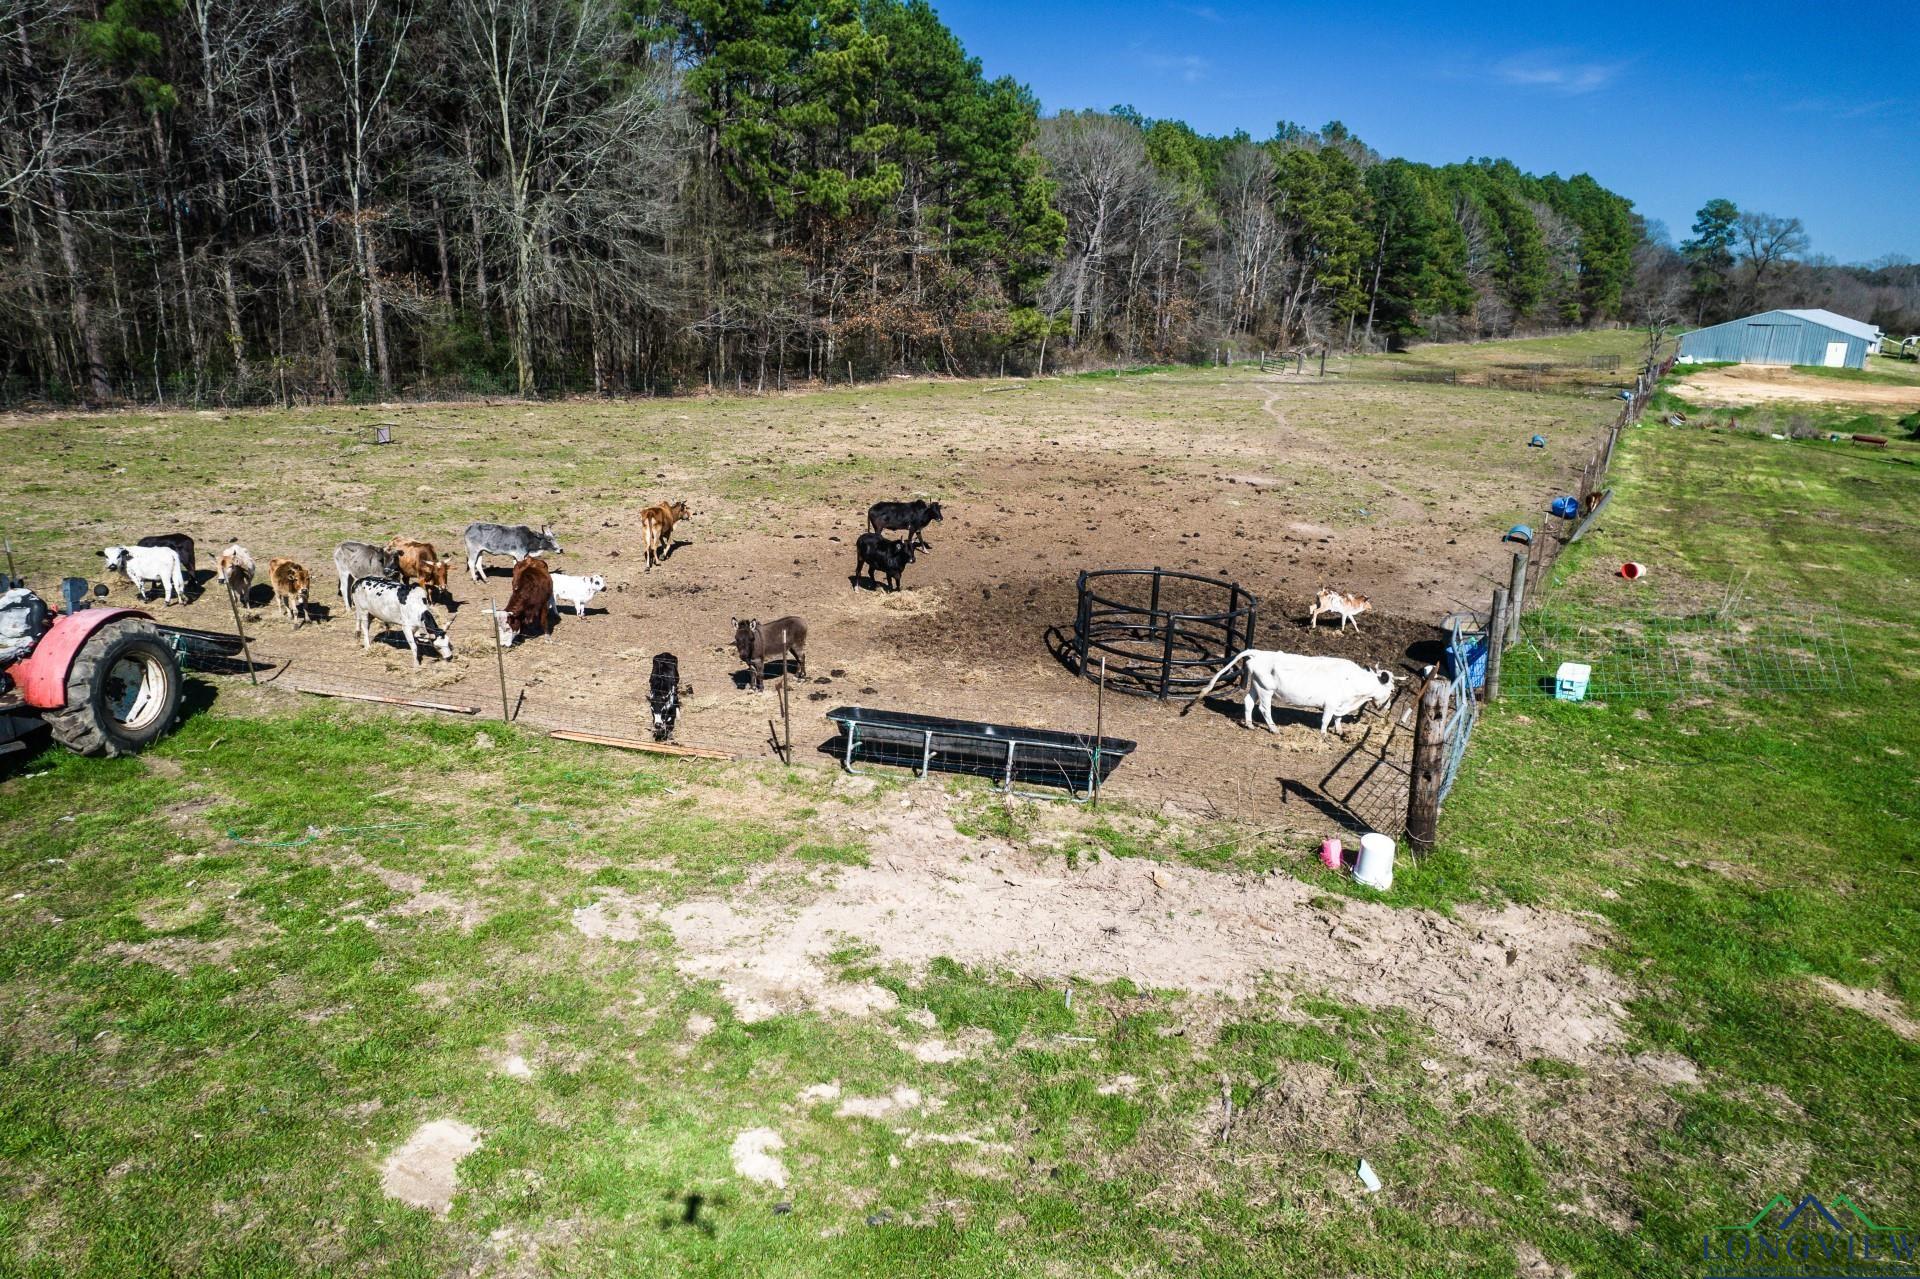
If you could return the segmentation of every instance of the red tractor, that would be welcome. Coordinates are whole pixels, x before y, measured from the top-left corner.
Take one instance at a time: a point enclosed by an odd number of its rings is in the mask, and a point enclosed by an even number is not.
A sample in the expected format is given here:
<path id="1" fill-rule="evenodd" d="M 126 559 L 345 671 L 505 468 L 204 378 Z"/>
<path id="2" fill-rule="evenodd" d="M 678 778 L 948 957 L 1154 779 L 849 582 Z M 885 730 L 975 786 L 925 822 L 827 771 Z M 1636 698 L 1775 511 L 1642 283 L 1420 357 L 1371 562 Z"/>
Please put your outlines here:
<path id="1" fill-rule="evenodd" d="M 54 615 L 37 595 L 0 573 L 0 755 L 25 748 L 24 736 L 44 725 L 61 744 L 83 755 L 115 756 L 139 752 L 171 728 L 179 712 L 183 682 L 178 654 L 149 614 L 137 609 L 88 607 L 86 582 L 73 577 L 62 582 L 65 611 Z M 105 587 L 94 587 L 95 595 L 105 595 Z"/>

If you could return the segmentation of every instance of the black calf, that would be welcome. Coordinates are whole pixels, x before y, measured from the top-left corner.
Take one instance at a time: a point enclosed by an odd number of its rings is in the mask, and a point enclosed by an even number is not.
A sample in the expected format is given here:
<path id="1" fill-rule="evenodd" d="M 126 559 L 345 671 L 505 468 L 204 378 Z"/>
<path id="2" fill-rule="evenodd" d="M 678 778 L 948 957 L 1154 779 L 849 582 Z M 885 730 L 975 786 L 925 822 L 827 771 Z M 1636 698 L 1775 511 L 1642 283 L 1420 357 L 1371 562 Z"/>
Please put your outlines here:
<path id="1" fill-rule="evenodd" d="M 915 557 L 911 539 L 899 541 L 889 539 L 879 532 L 870 532 L 859 536 L 856 545 L 856 569 L 852 579 L 853 587 L 858 588 L 862 571 L 866 572 L 868 582 L 877 584 L 874 575 L 876 570 L 885 577 L 889 591 L 899 591 L 902 571 Z"/>

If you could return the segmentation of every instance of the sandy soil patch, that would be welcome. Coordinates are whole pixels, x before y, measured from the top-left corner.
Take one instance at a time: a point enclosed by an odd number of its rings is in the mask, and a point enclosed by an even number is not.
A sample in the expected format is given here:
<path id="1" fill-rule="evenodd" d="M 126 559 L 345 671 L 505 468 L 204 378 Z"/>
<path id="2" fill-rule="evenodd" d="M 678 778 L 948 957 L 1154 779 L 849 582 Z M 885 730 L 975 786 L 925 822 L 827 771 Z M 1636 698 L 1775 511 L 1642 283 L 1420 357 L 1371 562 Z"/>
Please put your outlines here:
<path id="1" fill-rule="evenodd" d="M 443 1216 L 448 1211 L 457 1188 L 457 1171 L 460 1160 L 478 1149 L 482 1141 L 474 1128 L 449 1118 L 424 1123 L 382 1166 L 382 1190 L 388 1196 Z"/>
<path id="2" fill-rule="evenodd" d="M 1849 987 L 1824 976 L 1816 976 L 1810 979 L 1818 989 L 1839 1004 L 1877 1020 L 1902 1038 L 1912 1042 L 1920 1042 L 1920 1022 L 1912 1018 L 1898 1001 L 1881 991 Z"/>
<path id="3" fill-rule="evenodd" d="M 788 1184 L 788 1173 L 783 1163 L 774 1152 L 784 1149 L 786 1143 L 777 1132 L 767 1128 L 756 1128 L 738 1134 L 731 1145 L 730 1156 L 736 1174 L 748 1180 L 782 1189 Z"/>
<path id="4" fill-rule="evenodd" d="M 1785 368 L 1746 365 L 1701 370 L 1687 374 L 1675 389 L 1686 399 L 1712 405 L 1742 406 L 1779 402 L 1819 404 L 1853 404 L 1899 409 L 1920 408 L 1920 385 L 1908 386 L 1856 382 L 1799 373 Z"/>
<path id="5" fill-rule="evenodd" d="M 1282 876 L 1241 876 L 1111 857 L 1066 872 L 1057 861 L 1039 863 L 1010 846 L 960 836 L 944 813 L 918 808 L 887 814 L 873 837 L 873 865 L 844 868 L 810 900 L 701 900 L 660 913 L 679 945 L 683 972 L 717 980 L 745 1019 L 808 1008 L 857 1013 L 884 1006 L 864 988 L 836 981 L 824 957 L 851 942 L 870 947 L 878 961 L 920 968 L 937 956 L 1036 978 L 1128 979 L 1142 986 L 1238 997 L 1251 996 L 1269 975 L 1369 1005 L 1407 1007 L 1462 1053 L 1589 1061 L 1621 1042 L 1625 984 L 1587 961 L 1597 938 L 1571 917 L 1518 905 L 1464 908 L 1456 918 L 1355 900 L 1330 908 L 1312 887 Z"/>

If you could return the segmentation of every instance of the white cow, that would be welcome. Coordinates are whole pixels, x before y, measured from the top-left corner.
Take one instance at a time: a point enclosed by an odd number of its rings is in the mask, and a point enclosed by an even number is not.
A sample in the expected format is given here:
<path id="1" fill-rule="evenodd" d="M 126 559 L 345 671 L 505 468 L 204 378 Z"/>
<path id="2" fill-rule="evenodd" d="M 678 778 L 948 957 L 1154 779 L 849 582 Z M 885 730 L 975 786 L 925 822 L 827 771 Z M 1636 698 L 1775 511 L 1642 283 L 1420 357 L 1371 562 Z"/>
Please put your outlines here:
<path id="1" fill-rule="evenodd" d="M 1357 715 L 1368 702 L 1385 709 L 1400 678 L 1385 670 L 1365 667 L 1344 658 L 1287 654 L 1283 652 L 1249 649 L 1237 654 L 1184 710 L 1183 714 L 1206 695 L 1240 663 L 1245 662 L 1250 686 L 1244 700 L 1244 726 L 1250 729 L 1256 700 L 1269 731 L 1278 732 L 1270 711 L 1275 700 L 1284 705 L 1321 713 L 1321 733 L 1344 717 Z"/>
<path id="2" fill-rule="evenodd" d="M 184 602 L 185 584 L 184 570 L 179 554 L 170 547 L 108 546 L 99 553 L 105 558 L 107 570 L 122 572 L 134 587 L 140 599 L 145 600 L 150 585 L 157 583 L 162 587 L 166 601 L 172 603 L 177 598 Z"/>
<path id="3" fill-rule="evenodd" d="M 454 654 L 448 630 L 441 626 L 430 610 L 428 592 L 416 584 L 387 579 L 373 578 L 355 581 L 351 588 L 351 602 L 364 649 L 370 647 L 375 620 L 385 624 L 380 629 L 398 628 L 403 632 L 416 667 L 420 664 L 420 642 L 429 643 L 442 660 L 451 660 Z"/>
<path id="4" fill-rule="evenodd" d="M 582 576 L 557 573 L 551 573 L 555 612 L 559 611 L 563 605 L 571 605 L 578 616 L 583 616 L 595 597 L 606 589 L 606 581 L 602 575 Z"/>

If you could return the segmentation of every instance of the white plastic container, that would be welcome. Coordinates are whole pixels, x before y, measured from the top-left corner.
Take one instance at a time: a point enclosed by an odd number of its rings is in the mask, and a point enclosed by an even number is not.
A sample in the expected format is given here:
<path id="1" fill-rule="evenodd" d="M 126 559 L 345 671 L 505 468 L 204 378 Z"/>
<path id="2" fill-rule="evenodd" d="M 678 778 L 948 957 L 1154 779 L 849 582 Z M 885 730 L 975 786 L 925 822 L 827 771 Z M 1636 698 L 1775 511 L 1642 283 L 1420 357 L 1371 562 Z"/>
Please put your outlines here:
<path id="1" fill-rule="evenodd" d="M 1370 832 L 1362 836 L 1360 849 L 1353 873 L 1356 880 L 1379 891 L 1386 891 L 1392 888 L 1395 851 L 1395 841 L 1386 835 Z"/>
<path id="2" fill-rule="evenodd" d="M 1556 673 L 1555 688 L 1555 698 L 1564 701 L 1583 701 L 1588 691 L 1591 675 L 1591 665 L 1568 661 L 1561 664 Z"/>

